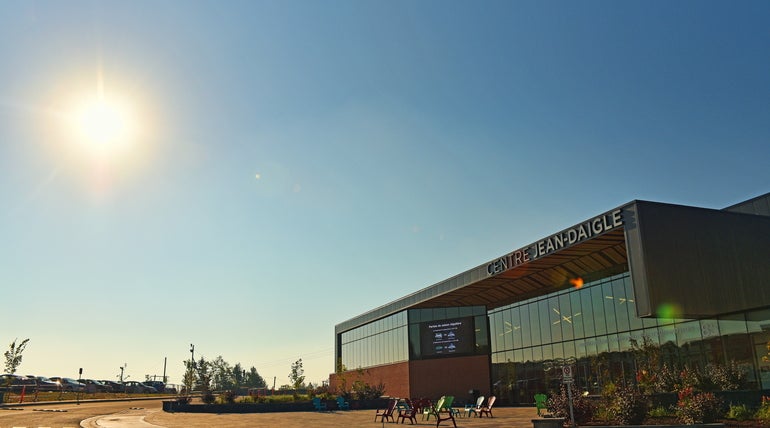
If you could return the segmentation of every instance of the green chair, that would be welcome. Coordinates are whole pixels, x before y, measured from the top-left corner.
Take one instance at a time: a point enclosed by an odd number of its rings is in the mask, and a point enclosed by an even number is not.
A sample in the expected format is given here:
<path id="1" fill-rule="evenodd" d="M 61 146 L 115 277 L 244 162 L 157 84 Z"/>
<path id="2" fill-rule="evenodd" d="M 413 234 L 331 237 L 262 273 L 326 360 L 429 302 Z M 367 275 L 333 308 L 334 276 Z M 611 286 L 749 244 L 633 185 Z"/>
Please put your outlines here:
<path id="1" fill-rule="evenodd" d="M 535 405 L 537 409 L 537 414 L 538 416 L 542 416 L 542 411 L 546 409 L 546 404 L 547 398 L 546 394 L 540 393 L 539 393 L 534 396 L 535 401 Z"/>

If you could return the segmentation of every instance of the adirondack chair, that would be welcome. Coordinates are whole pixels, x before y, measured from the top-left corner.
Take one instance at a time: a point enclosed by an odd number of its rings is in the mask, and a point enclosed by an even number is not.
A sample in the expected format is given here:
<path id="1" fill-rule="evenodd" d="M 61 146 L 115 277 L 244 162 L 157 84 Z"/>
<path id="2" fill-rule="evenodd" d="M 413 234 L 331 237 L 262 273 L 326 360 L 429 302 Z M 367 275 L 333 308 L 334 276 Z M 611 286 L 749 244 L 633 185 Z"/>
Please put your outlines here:
<path id="1" fill-rule="evenodd" d="M 438 417 L 438 413 L 443 406 L 446 398 L 447 397 L 443 396 L 433 405 L 428 399 L 427 406 L 423 407 L 423 420 L 430 420 L 431 415 Z"/>
<path id="2" fill-rule="evenodd" d="M 418 402 L 407 399 L 405 401 L 406 407 L 399 410 L 399 414 L 396 421 L 403 424 L 406 419 L 410 419 L 410 424 L 416 424 L 416 414 L 421 410 Z"/>
<path id="3" fill-rule="evenodd" d="M 547 408 L 546 407 L 547 395 L 542 393 L 539 393 L 534 396 L 535 401 L 535 405 L 537 409 L 537 416 L 541 416 L 543 412 L 542 411 Z"/>
<path id="4" fill-rule="evenodd" d="M 374 421 L 377 422 L 377 418 L 380 418 L 383 423 L 387 419 L 394 423 L 394 418 L 393 414 L 398 400 L 397 398 L 393 398 L 388 401 L 388 406 L 384 409 L 377 409 L 375 416 Z"/>
<path id="5" fill-rule="evenodd" d="M 327 410 L 326 403 L 322 402 L 319 397 L 316 397 L 312 399 L 313 406 L 316 411 L 323 411 Z"/>
<path id="6" fill-rule="evenodd" d="M 350 405 L 348 401 L 345 401 L 344 397 L 338 395 L 337 400 L 337 408 L 340 410 L 350 410 Z"/>
<path id="7" fill-rule="evenodd" d="M 460 412 L 459 409 L 457 409 L 453 407 L 454 403 L 454 396 L 446 396 L 446 399 L 443 408 L 443 410 L 448 412 L 454 416 L 459 416 Z"/>
<path id="8" fill-rule="evenodd" d="M 471 413 L 478 415 L 478 413 L 477 413 L 480 409 L 481 408 L 485 398 L 483 395 L 478 397 L 475 403 L 470 403 L 465 406 L 464 413 L 467 417 L 471 417 Z"/>
<path id="9" fill-rule="evenodd" d="M 422 400 L 422 404 L 421 409 L 422 407 L 423 420 L 429 420 L 431 414 L 433 414 L 434 407 L 434 403 L 429 399 L 428 400 L 427 398 Z M 445 397 L 440 397 L 443 398 Z"/>
<path id="10" fill-rule="evenodd" d="M 435 416 L 437 420 L 436 427 L 440 426 L 440 423 L 447 420 L 451 420 L 455 428 L 457 427 L 454 415 L 454 411 L 451 406 L 453 402 L 454 398 L 453 396 L 443 396 L 437 401 L 435 405 L 430 408 L 428 415 L 428 419 L 431 414 Z"/>
<path id="11" fill-rule="evenodd" d="M 496 397 L 494 396 L 490 396 L 488 401 L 487 404 L 481 407 L 478 412 L 479 417 L 481 417 L 485 414 L 486 414 L 491 418 L 493 417 L 492 412 L 492 407 L 496 401 Z"/>

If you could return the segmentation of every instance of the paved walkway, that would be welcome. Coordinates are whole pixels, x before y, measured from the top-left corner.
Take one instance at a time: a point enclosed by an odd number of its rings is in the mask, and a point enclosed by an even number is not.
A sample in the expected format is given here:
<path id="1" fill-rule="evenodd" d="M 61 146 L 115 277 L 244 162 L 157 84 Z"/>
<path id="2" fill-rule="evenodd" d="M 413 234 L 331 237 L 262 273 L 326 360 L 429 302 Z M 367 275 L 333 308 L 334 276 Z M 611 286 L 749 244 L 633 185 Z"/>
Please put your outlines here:
<path id="1" fill-rule="evenodd" d="M 212 427 L 235 428 L 258 427 L 305 428 L 352 428 L 365 427 L 372 428 L 404 426 L 410 425 L 408 421 L 403 425 L 390 422 L 374 422 L 375 410 L 334 411 L 328 412 L 297 412 L 275 413 L 233 414 L 210 414 L 170 413 L 156 410 L 149 411 L 144 421 L 151 424 L 168 428 L 208 428 Z M 458 428 L 532 427 L 532 419 L 537 417 L 535 407 L 493 409 L 494 418 L 456 418 Z M 436 426 L 435 418 L 427 421 L 418 416 L 416 426 Z M 451 421 L 443 421 L 440 427 L 452 427 Z"/>

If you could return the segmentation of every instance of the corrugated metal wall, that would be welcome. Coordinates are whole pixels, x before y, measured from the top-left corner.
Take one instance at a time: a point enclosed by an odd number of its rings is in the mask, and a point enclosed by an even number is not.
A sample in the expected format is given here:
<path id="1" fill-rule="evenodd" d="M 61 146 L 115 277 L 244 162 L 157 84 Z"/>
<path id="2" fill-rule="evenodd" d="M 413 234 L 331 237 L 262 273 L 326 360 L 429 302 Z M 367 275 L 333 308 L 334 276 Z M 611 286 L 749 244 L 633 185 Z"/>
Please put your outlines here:
<path id="1" fill-rule="evenodd" d="M 635 217 L 635 222 L 626 223 L 626 236 L 630 270 L 639 302 L 637 303 L 640 314 L 656 315 L 662 307 L 678 308 L 681 317 L 698 318 L 770 306 L 770 217 L 749 214 L 649 202 L 637 201 L 629 210 Z"/>

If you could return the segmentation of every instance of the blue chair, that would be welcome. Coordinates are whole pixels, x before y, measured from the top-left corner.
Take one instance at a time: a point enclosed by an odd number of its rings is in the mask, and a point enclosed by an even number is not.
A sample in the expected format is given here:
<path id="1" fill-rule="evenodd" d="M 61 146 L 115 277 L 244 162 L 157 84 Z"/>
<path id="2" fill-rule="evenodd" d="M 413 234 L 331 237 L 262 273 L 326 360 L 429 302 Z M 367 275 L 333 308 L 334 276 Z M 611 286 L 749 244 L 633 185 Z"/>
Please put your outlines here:
<path id="1" fill-rule="evenodd" d="M 315 410 L 318 411 L 325 411 L 327 410 L 326 403 L 322 402 L 320 398 L 316 397 L 315 396 L 312 400 L 313 405 Z"/>
<path id="2" fill-rule="evenodd" d="M 337 399 L 337 406 L 339 410 L 350 410 L 350 406 L 349 402 L 345 401 L 345 400 L 342 396 L 338 396 Z"/>

